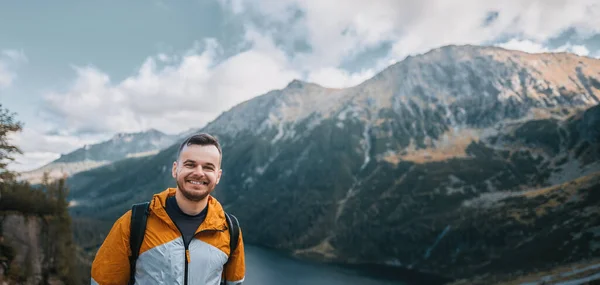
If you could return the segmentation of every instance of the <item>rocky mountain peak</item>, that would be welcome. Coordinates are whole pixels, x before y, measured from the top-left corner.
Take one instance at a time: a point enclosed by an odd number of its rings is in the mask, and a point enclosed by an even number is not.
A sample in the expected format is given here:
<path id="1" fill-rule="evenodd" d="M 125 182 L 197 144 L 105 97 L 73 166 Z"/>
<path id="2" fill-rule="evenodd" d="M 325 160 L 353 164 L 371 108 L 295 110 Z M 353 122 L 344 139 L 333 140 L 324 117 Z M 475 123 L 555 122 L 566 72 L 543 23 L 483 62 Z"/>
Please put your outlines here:
<path id="1" fill-rule="evenodd" d="M 421 55 L 409 57 L 387 68 L 370 79 L 354 87 L 341 89 L 333 89 L 297 80 L 292 81 L 284 89 L 272 91 L 234 107 L 209 125 L 205 130 L 224 135 L 235 135 L 246 132 L 268 133 L 274 142 L 280 139 L 292 139 L 304 134 L 295 130 L 300 123 L 305 133 L 324 120 L 337 120 L 341 126 L 348 120 L 357 120 L 380 125 L 402 118 L 408 121 L 417 122 L 424 121 L 423 126 L 416 125 L 405 127 L 407 136 L 417 138 L 415 144 L 422 146 L 427 145 L 426 141 L 435 141 L 442 134 L 451 129 L 492 127 L 499 122 L 529 118 L 563 117 L 572 113 L 560 108 L 587 108 L 600 102 L 600 60 L 565 53 L 553 54 L 532 54 L 495 47 L 487 47 L 467 45 L 451 45 L 436 49 Z M 438 125 L 440 129 L 436 130 L 424 125 Z"/>
<path id="2" fill-rule="evenodd" d="M 287 89 L 295 89 L 302 88 L 309 83 L 302 81 L 298 79 L 294 79 L 284 88 Z"/>
<path id="3" fill-rule="evenodd" d="M 134 132 L 120 132 L 113 135 L 112 139 L 117 139 L 130 138 L 139 137 L 160 136 L 166 136 L 166 134 L 156 129 L 152 128 L 151 128 L 144 131 Z"/>

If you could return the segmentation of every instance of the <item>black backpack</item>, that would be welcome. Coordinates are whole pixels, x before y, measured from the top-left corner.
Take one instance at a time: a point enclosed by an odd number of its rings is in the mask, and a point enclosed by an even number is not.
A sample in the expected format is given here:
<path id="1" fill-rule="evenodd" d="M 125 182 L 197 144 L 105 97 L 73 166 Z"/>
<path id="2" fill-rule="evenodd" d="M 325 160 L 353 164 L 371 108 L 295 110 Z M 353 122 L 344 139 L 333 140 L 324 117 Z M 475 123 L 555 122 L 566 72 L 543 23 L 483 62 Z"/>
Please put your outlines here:
<path id="1" fill-rule="evenodd" d="M 130 231 L 130 245 L 132 254 L 129 258 L 130 264 L 130 276 L 129 285 L 133 285 L 135 282 L 135 275 L 136 263 L 144 236 L 147 222 L 147 218 L 149 214 L 149 202 L 143 202 L 145 203 L 133 204 L 132 209 Z M 234 215 L 225 212 L 227 222 L 230 235 L 230 252 L 233 253 L 238 245 L 239 233 L 239 223 L 237 219 Z M 221 283 L 224 284 L 224 279 Z"/>

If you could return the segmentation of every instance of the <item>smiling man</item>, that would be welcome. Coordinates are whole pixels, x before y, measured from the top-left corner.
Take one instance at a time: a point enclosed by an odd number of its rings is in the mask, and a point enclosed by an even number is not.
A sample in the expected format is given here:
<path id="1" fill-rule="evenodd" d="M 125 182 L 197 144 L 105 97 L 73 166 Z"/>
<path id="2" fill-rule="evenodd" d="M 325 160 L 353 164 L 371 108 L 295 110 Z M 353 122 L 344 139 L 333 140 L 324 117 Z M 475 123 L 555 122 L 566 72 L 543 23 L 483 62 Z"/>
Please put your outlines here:
<path id="1" fill-rule="evenodd" d="M 180 146 L 177 160 L 173 162 L 172 175 L 176 182 L 177 188 L 169 188 L 155 195 L 149 204 L 146 226 L 135 267 L 135 273 L 130 268 L 130 258 L 132 251 L 130 246 L 132 209 L 118 219 L 98 251 L 92 266 L 91 284 L 117 284 L 122 285 L 129 284 L 131 277 L 135 277 L 135 284 L 199 284 L 216 285 L 224 282 L 228 285 L 242 283 L 245 276 L 245 260 L 242 234 L 238 227 L 237 235 L 233 235 L 229 225 L 236 225 L 232 222 L 236 218 L 225 213 L 221 205 L 211 194 L 219 182 L 221 175 L 222 150 L 217 139 L 207 133 L 188 137 Z M 237 243 L 232 243 L 233 236 L 238 236 Z"/>

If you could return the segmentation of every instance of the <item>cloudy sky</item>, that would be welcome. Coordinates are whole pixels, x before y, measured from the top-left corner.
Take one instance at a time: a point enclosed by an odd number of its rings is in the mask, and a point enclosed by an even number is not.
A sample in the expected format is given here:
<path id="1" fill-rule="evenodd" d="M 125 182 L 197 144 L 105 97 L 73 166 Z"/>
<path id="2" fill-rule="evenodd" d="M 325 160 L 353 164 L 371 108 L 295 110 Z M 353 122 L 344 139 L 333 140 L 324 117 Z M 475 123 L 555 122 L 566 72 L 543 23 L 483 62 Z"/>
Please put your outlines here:
<path id="1" fill-rule="evenodd" d="M 345 87 L 357 84 L 389 65 L 406 57 L 448 44 L 496 45 L 530 52 L 565 51 L 600 58 L 600 3 L 596 0 L 513 0 L 495 1 L 466 0 L 460 1 L 438 0 L 201 0 L 173 1 L 159 0 L 115 1 L 22 1 L 0 1 L 0 103 L 24 123 L 24 131 L 11 138 L 24 152 L 10 167 L 14 170 L 27 170 L 41 166 L 85 144 L 104 140 L 119 132 L 135 132 L 153 128 L 172 134 L 200 127 L 236 104 L 273 89 L 282 88 L 294 78 L 332 87 Z"/>

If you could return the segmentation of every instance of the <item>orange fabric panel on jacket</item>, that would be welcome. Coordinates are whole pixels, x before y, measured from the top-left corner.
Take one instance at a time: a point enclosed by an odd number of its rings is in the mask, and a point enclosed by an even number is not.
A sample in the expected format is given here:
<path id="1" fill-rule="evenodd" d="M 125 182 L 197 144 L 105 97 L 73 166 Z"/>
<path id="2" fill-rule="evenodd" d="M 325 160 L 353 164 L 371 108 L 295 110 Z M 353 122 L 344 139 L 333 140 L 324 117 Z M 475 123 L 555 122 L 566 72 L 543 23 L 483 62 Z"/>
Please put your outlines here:
<path id="1" fill-rule="evenodd" d="M 229 234 L 228 229 L 224 231 L 210 231 L 198 233 L 195 238 L 200 240 L 217 248 L 223 252 L 227 255 L 229 255 Z"/>
<path id="2" fill-rule="evenodd" d="M 234 282 L 244 280 L 245 276 L 245 260 L 243 239 L 242 230 L 240 229 L 239 237 L 238 241 L 238 245 L 236 249 L 230 256 L 229 262 L 226 266 L 225 271 L 225 279 L 228 281 L 232 281 Z"/>
<path id="3" fill-rule="evenodd" d="M 91 270 L 92 285 L 94 281 L 98 284 L 126 284 L 130 274 L 129 261 L 130 250 L 129 245 L 129 230 L 131 211 L 128 211 L 115 222 L 102 245 L 96 254 Z"/>
<path id="4" fill-rule="evenodd" d="M 153 213 L 148 217 L 146 230 L 144 240 L 140 249 L 140 255 L 148 250 L 161 245 L 172 241 L 178 238 L 181 238 L 181 234 L 179 233 L 177 229 L 173 229 L 174 225 L 172 226 L 167 224 Z"/>

